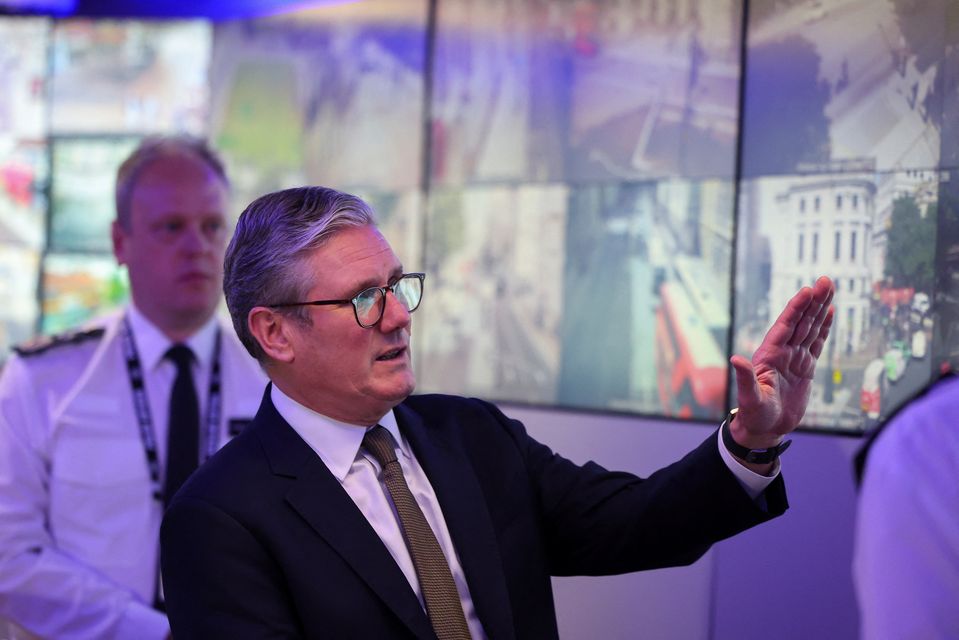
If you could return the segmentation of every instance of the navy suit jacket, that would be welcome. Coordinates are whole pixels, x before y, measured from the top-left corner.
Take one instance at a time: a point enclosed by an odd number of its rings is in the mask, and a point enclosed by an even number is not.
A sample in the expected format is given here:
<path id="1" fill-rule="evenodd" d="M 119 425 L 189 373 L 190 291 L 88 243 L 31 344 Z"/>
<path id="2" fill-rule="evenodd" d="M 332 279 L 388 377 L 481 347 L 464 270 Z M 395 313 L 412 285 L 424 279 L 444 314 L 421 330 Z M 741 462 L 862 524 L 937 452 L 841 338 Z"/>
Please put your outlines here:
<path id="1" fill-rule="evenodd" d="M 395 408 L 398 424 L 432 484 L 465 573 L 478 616 L 490 638 L 557 638 L 550 575 L 602 575 L 693 563 L 715 542 L 785 511 L 785 487 L 779 478 L 765 491 L 765 511 L 749 499 L 719 455 L 715 433 L 686 457 L 646 478 L 606 470 L 593 463 L 577 466 L 531 438 L 520 423 L 509 419 L 489 402 L 450 396 L 412 396 Z M 356 505 L 320 459 L 274 409 L 268 389 L 255 420 L 193 475 L 174 499 L 163 520 L 161 556 L 166 601 L 174 638 L 435 638 L 427 616 L 398 566 Z"/>

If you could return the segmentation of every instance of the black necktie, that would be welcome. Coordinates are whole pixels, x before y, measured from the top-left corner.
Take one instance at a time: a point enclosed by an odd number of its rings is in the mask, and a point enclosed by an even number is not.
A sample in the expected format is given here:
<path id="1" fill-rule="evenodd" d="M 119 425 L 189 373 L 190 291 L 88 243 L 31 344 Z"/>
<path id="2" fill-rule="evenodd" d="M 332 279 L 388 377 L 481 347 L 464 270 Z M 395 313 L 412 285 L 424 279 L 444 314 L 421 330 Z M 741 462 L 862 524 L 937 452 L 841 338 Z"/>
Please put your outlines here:
<path id="1" fill-rule="evenodd" d="M 164 506 L 168 505 L 175 493 L 197 467 L 199 459 L 199 404 L 193 381 L 192 368 L 193 354 L 189 347 L 182 344 L 174 344 L 164 356 L 173 361 L 177 368 L 177 372 L 170 398 L 166 475 L 164 491 Z"/>
<path id="2" fill-rule="evenodd" d="M 470 635 L 456 587 L 449 566 L 434 534 L 410 490 L 397 460 L 392 437 L 384 427 L 377 425 L 366 433 L 362 444 L 374 457 L 382 468 L 382 479 L 390 494 L 400 520 L 402 532 L 409 548 L 420 584 L 428 615 L 437 637 L 441 640 L 470 639 Z"/>

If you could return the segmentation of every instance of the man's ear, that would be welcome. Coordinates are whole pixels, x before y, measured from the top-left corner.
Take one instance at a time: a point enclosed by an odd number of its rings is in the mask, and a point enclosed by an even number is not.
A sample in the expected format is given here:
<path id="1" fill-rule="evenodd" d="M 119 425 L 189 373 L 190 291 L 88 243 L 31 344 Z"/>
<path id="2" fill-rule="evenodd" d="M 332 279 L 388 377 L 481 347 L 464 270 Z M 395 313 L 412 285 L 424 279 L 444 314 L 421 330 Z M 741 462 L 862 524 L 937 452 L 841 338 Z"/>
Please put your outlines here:
<path id="1" fill-rule="evenodd" d="M 289 363 L 293 361 L 295 357 L 294 345 L 290 339 L 290 334 L 293 329 L 292 325 L 296 320 L 278 312 L 273 308 L 258 306 L 250 310 L 247 321 L 249 330 L 267 356 L 273 361 Z"/>
<path id="2" fill-rule="evenodd" d="M 111 226 L 111 238 L 113 247 L 113 251 L 117 261 L 121 265 L 126 264 L 125 249 L 125 234 L 123 229 L 118 221 L 114 220 Z"/>

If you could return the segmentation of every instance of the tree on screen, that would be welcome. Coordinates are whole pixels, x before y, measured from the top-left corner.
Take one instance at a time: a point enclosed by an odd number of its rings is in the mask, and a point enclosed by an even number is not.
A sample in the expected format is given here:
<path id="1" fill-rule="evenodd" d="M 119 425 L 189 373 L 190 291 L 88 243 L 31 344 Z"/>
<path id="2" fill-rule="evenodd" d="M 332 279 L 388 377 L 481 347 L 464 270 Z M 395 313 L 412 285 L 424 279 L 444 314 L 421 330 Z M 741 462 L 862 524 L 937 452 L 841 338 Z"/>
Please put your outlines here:
<path id="1" fill-rule="evenodd" d="M 934 277 L 934 256 L 937 209 L 935 203 L 927 206 L 925 216 L 921 215 L 921 210 L 915 199 L 909 196 L 902 196 L 894 202 L 887 236 L 888 240 L 885 263 L 885 275 L 891 278 L 894 287 L 912 287 L 917 291 L 930 292 Z"/>

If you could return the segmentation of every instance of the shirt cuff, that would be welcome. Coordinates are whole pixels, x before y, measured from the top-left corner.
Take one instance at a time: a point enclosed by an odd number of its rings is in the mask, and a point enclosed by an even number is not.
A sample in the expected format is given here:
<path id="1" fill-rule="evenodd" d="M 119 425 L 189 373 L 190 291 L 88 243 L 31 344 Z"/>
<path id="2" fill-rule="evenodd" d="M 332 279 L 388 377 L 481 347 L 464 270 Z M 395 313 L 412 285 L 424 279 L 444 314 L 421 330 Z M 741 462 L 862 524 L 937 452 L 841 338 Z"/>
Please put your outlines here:
<path id="1" fill-rule="evenodd" d="M 170 636 L 170 626 L 166 615 L 138 601 L 133 601 L 127 607 L 125 612 L 118 625 L 116 638 L 140 638 L 154 640 L 164 640 Z"/>
<path id="2" fill-rule="evenodd" d="M 722 427 L 717 433 L 717 443 L 722 459 L 752 500 L 756 500 L 765 490 L 780 474 L 781 466 L 779 458 L 775 460 L 772 472 L 769 476 L 758 474 L 743 465 L 727 450 L 721 439 Z"/>

